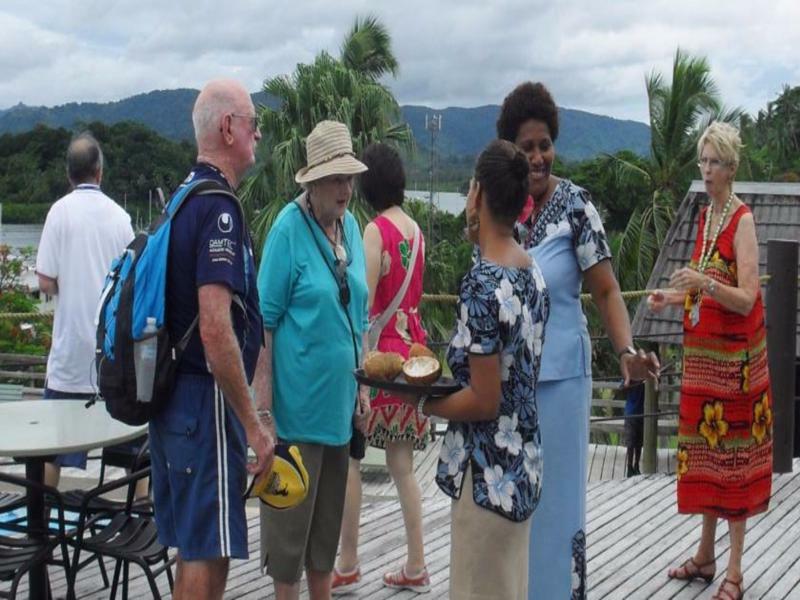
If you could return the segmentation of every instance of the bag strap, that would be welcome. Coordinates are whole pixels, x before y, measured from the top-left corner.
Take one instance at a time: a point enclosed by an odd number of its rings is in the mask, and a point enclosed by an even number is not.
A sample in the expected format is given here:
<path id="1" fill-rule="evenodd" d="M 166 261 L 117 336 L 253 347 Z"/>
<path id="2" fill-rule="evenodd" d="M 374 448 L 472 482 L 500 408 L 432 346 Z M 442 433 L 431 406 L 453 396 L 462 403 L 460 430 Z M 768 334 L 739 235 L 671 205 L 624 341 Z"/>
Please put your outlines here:
<path id="1" fill-rule="evenodd" d="M 245 244 L 247 234 L 244 212 L 238 197 L 223 185 L 212 179 L 197 179 L 179 190 L 167 206 L 166 210 L 167 218 L 171 220 L 177 213 L 187 199 L 193 196 L 212 195 L 222 195 L 231 198 L 237 207 L 242 225 L 242 251 L 244 270 L 245 293 L 248 294 L 249 282 L 249 266 Z M 181 338 L 175 346 L 178 356 L 182 355 L 199 323 L 199 312 L 194 318 Z M 232 298 L 233 303 L 238 306 L 247 321 L 247 312 L 243 300 L 235 293 Z"/>
<path id="2" fill-rule="evenodd" d="M 396 312 L 406 294 L 408 288 L 416 265 L 416 261 L 421 243 L 420 236 L 420 230 L 418 225 L 415 221 L 414 226 L 415 228 L 412 243 L 412 252 L 407 270 L 401 286 L 392 301 L 383 312 L 379 315 L 371 322 L 369 330 L 369 341 L 371 349 L 375 348 L 381 333 L 391 318 Z"/>

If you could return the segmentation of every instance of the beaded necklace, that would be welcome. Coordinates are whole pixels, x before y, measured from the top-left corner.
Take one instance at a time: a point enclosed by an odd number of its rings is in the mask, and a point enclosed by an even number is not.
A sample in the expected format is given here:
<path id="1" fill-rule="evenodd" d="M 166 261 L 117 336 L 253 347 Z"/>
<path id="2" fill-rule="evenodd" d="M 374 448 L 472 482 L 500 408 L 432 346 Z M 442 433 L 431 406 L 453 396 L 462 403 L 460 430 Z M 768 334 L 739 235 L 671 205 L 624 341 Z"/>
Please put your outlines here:
<path id="1" fill-rule="evenodd" d="M 707 212 L 703 235 L 703 242 L 700 255 L 698 261 L 697 269 L 700 273 L 704 273 L 713 254 L 717 241 L 729 212 L 734 196 L 733 190 L 731 190 L 722 211 L 713 236 L 709 241 L 709 235 L 711 227 L 711 222 L 713 218 L 713 201 L 709 206 Z M 694 295 L 690 312 L 690 321 L 694 327 L 700 322 L 700 307 L 703 297 L 703 290 L 701 289 Z"/>

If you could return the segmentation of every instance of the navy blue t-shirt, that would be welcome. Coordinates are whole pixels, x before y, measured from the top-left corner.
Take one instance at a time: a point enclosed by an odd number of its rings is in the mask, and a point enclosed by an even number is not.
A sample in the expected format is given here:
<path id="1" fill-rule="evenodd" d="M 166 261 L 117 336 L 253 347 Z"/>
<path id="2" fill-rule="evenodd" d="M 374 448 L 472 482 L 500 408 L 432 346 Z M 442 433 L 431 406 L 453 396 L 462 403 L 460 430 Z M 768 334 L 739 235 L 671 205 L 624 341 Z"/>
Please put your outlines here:
<path id="1" fill-rule="evenodd" d="M 227 286 L 233 294 L 243 299 L 246 307 L 246 319 L 239 307 L 232 303 L 232 313 L 234 328 L 242 353 L 248 383 L 252 381 L 259 352 L 263 342 L 263 328 L 259 307 L 255 268 L 251 240 L 245 225 L 241 221 L 239 209 L 233 199 L 224 195 L 201 195 L 188 198 L 172 222 L 166 287 L 168 324 L 171 338 L 175 343 L 182 337 L 198 312 L 198 287 L 208 284 L 221 284 Z M 181 373 L 208 374 L 205 356 L 197 327 L 176 370 Z M 230 189 L 229 185 L 220 171 L 210 165 L 198 163 L 183 183 L 188 183 L 196 179 L 214 179 Z"/>

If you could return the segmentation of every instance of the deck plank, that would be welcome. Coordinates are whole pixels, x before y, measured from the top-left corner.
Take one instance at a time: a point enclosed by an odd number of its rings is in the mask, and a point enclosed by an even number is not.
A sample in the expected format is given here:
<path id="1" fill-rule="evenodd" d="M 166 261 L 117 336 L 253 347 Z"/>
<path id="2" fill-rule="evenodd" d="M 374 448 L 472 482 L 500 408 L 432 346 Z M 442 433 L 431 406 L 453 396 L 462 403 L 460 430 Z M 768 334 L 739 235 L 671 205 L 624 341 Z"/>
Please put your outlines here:
<path id="1" fill-rule="evenodd" d="M 726 523 L 721 523 L 717 531 L 718 575 L 712 585 L 671 581 L 665 577 L 666 569 L 691 555 L 699 539 L 700 519 L 696 516 L 678 514 L 675 503 L 675 476 L 669 473 L 624 478 L 625 448 L 592 446 L 588 457 L 587 520 L 589 594 L 592 599 L 625 600 L 708 600 L 722 579 L 730 545 Z M 770 510 L 749 520 L 743 564 L 748 599 L 800 599 L 800 484 L 800 461 L 795 461 L 795 472 L 775 476 Z M 396 491 L 387 473 L 372 468 L 364 473 L 364 492 L 359 549 L 363 578 L 359 589 L 348 598 L 407 600 L 418 597 L 415 593 L 385 588 L 382 584 L 382 573 L 399 568 L 405 556 L 405 538 Z M 423 491 L 423 524 L 427 563 L 432 583 L 430 598 L 447 598 L 450 557 L 450 499 L 439 492 L 434 479 L 441 438 L 424 451 L 415 454 L 415 469 Z M 233 561 L 224 597 L 243 600 L 275 598 L 271 579 L 261 573 L 259 562 L 259 528 L 257 507 L 248 504 L 249 561 Z M 102 589 L 96 562 L 80 573 L 76 586 L 79 599 L 99 600 L 109 597 L 109 590 Z M 150 598 L 150 592 L 145 579 L 137 567 L 131 567 L 130 598 Z M 67 588 L 61 569 L 50 568 L 54 597 L 64 596 Z M 659 451 L 659 469 L 674 466 L 674 451 Z M 165 577 L 159 578 L 159 589 L 169 598 Z M 19 597 L 26 597 L 27 587 L 23 584 Z M 301 598 L 308 598 L 304 583 Z M 113 565 L 107 560 L 107 566 L 113 574 Z"/>

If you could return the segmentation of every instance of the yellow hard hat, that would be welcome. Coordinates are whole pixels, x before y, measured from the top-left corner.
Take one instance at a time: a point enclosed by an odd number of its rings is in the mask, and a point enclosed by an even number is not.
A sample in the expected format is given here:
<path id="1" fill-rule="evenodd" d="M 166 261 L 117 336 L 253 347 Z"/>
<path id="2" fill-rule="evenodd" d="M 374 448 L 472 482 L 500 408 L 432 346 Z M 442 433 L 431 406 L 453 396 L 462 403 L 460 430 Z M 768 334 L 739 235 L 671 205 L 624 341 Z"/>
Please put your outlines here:
<path id="1" fill-rule="evenodd" d="M 287 509 L 298 505 L 304 500 L 308 492 L 309 478 L 298 447 L 284 444 L 276 444 L 274 451 L 274 458 L 271 470 L 267 473 L 255 478 L 245 493 L 245 497 L 258 497 L 263 504 L 275 509 Z"/>

